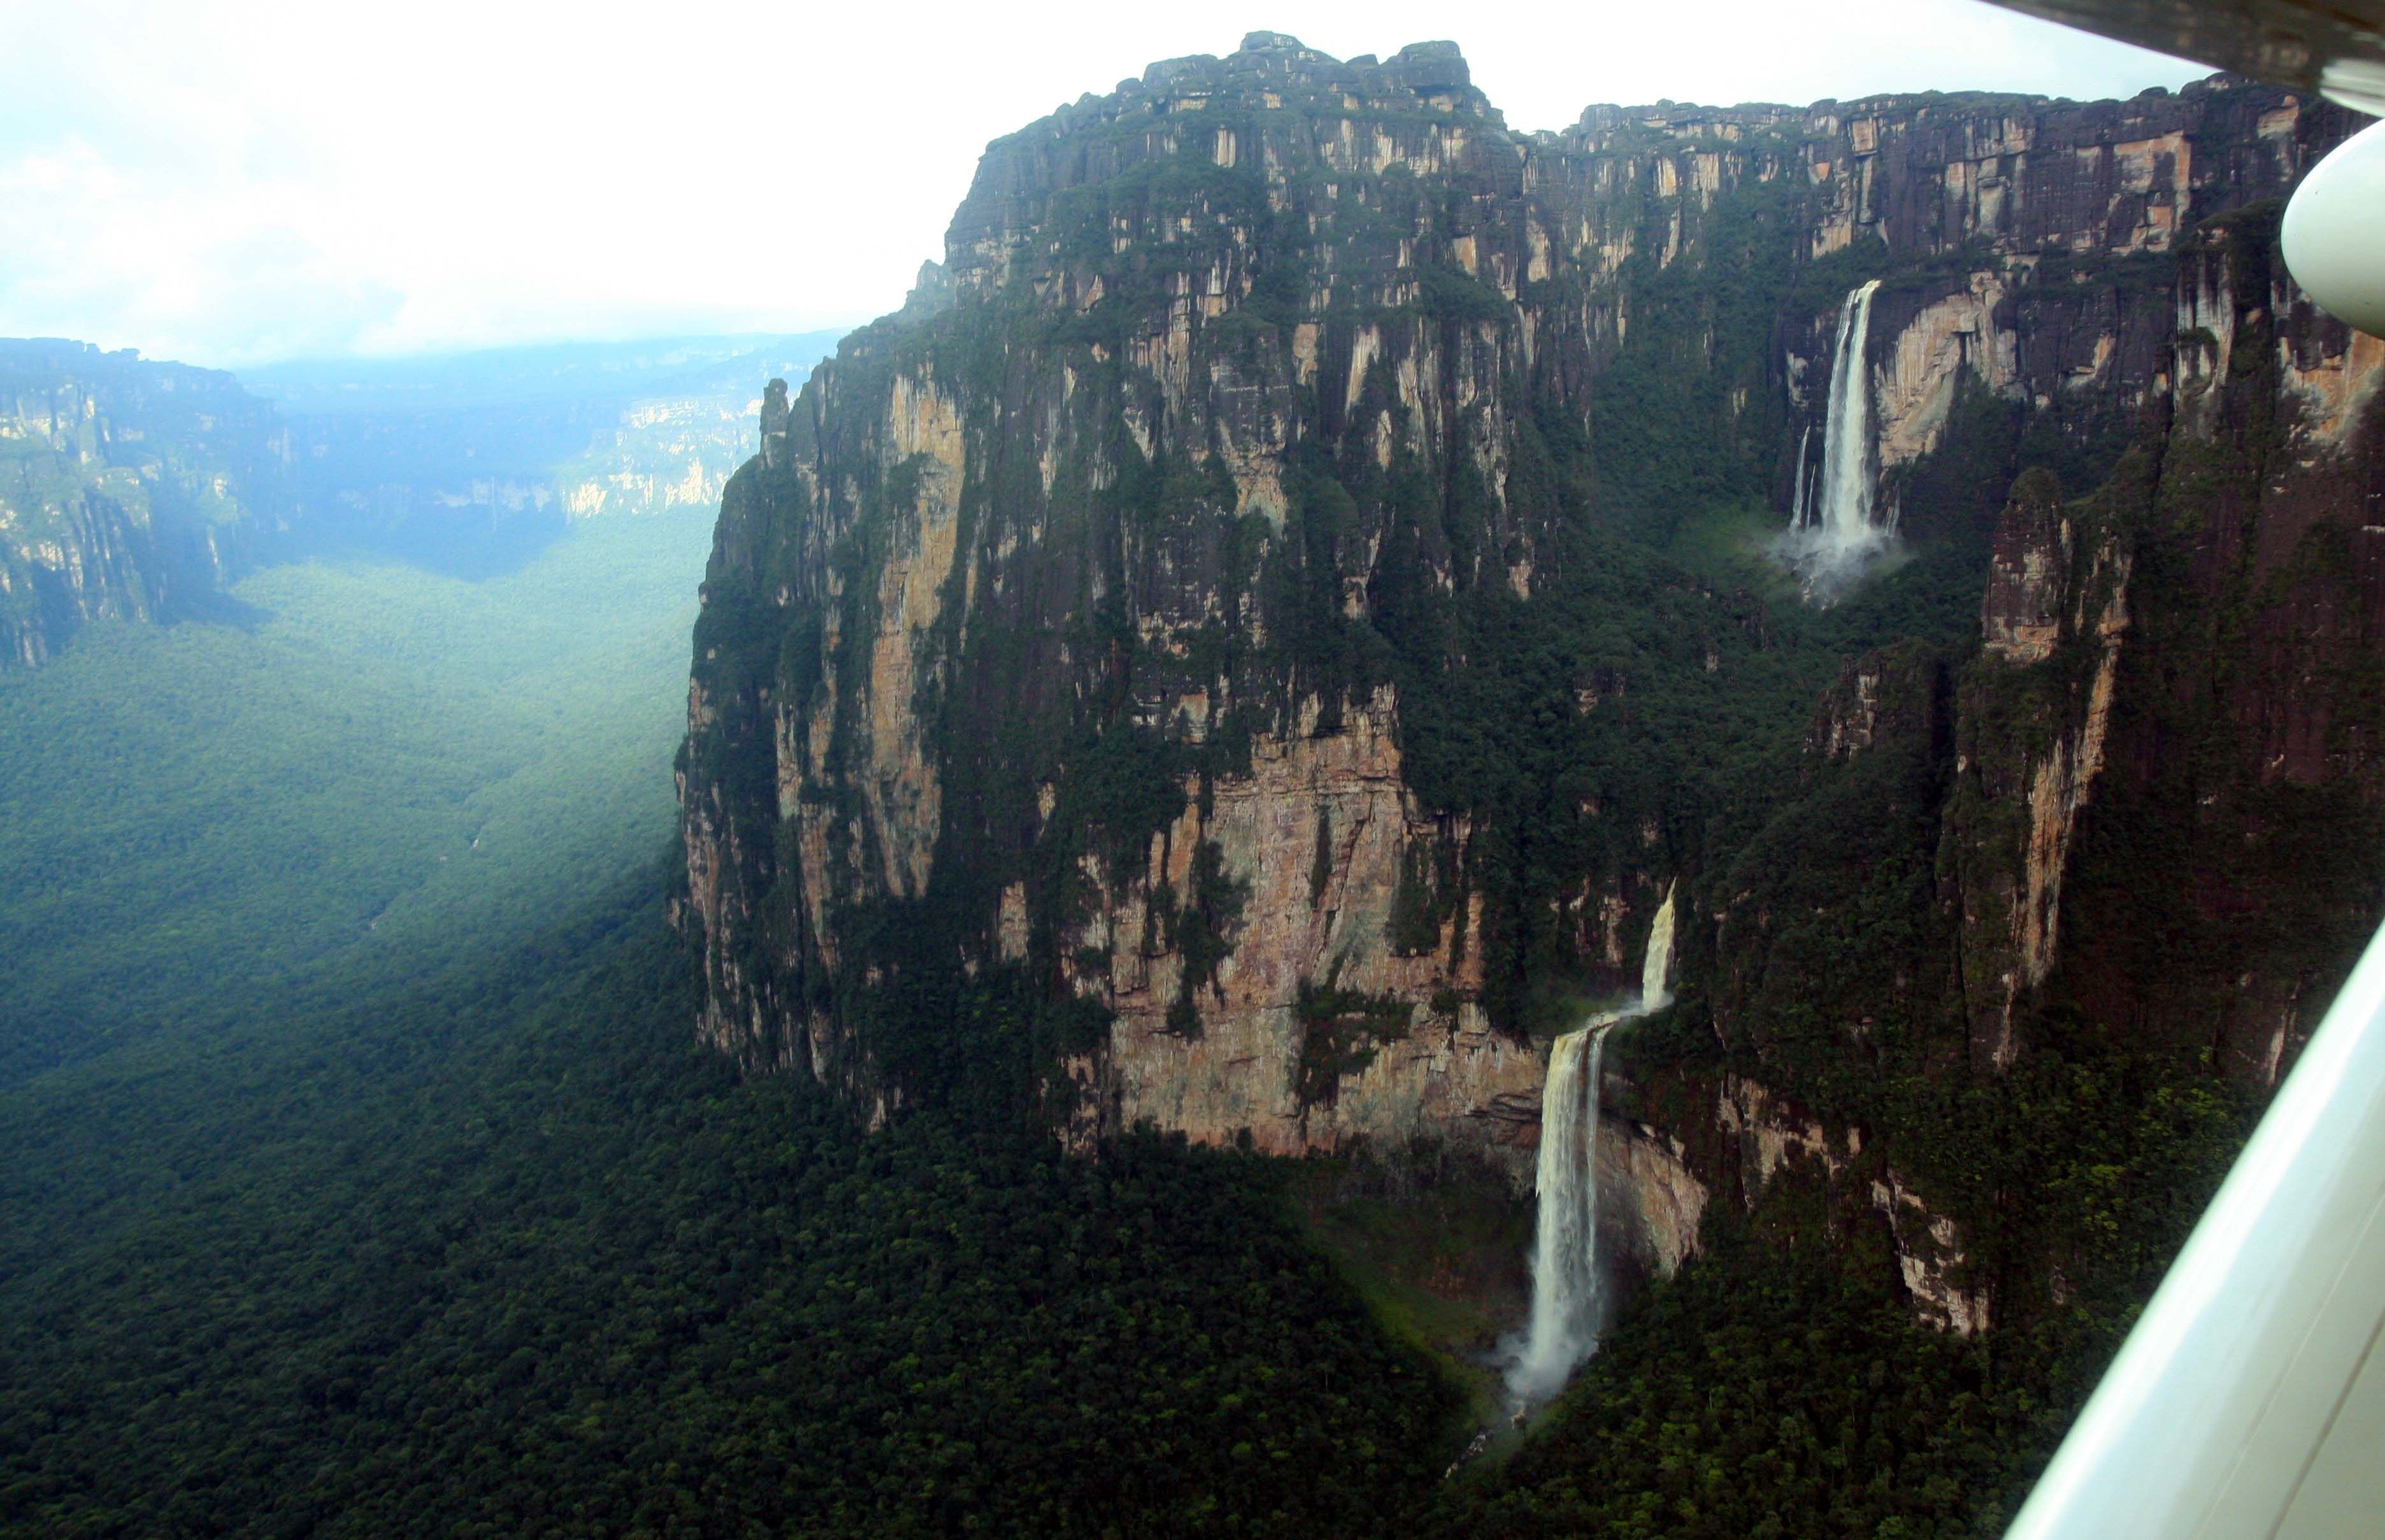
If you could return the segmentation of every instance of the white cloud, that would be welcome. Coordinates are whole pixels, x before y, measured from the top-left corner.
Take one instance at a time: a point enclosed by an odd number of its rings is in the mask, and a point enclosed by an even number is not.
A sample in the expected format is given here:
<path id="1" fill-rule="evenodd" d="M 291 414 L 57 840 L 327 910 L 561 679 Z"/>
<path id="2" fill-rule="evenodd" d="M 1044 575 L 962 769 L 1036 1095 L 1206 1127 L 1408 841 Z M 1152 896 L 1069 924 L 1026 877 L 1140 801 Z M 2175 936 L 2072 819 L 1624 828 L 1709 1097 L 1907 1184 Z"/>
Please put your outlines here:
<path id="1" fill-rule="evenodd" d="M 1163 56 L 1230 50 L 1247 30 L 1281 30 L 1342 56 L 1455 34 L 1484 87 L 1518 128 L 1561 127 L 1591 102 L 1806 100 L 1893 90 L 1998 88 L 2090 97 L 2183 82 L 2200 70 L 1961 0 L 1867 0 L 1838 5 L 1712 0 L 1695 10 L 1616 3 L 1458 11 L 1422 3 L 1225 5 L 1196 14 L 1087 0 L 1025 7 L 728 3 L 512 5 L 488 0 L 365 8 L 258 0 L 205 6 L 118 0 L 0 0 L 0 334 L 56 333 L 207 362 L 713 329 L 808 329 L 856 320 L 896 304 L 920 258 L 934 254 L 983 143 Z"/>

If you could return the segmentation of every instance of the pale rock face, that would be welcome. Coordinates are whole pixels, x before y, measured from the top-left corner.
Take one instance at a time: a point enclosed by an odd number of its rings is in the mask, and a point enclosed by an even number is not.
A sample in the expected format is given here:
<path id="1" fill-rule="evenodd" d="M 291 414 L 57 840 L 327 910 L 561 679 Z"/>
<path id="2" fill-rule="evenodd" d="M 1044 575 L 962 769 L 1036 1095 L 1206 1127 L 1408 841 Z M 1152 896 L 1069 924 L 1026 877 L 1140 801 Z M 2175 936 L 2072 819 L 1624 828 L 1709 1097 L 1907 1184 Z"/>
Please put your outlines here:
<path id="1" fill-rule="evenodd" d="M 2207 433 L 2215 425 L 2222 392 L 2212 387 L 2229 379 L 2234 350 L 2238 311 L 2232 266 L 2224 251 L 2191 265 L 2191 274 L 2181 279 L 2177 303 L 2178 375 L 2174 388 L 2192 423 Z"/>
<path id="2" fill-rule="evenodd" d="M 1625 1252 L 1657 1276 L 1669 1277 L 1698 1249 L 1699 1227 L 1709 1196 L 1706 1186 L 1691 1172 L 1681 1142 L 1657 1128 L 1604 1112 L 1598 1145 L 1601 1225 L 1613 1227 Z"/>
<path id="3" fill-rule="evenodd" d="M 2127 625 L 2124 579 L 2095 626 L 2099 652 L 2089 691 L 2087 709 L 2076 738 L 2059 738 L 2032 777 L 2029 803 L 2030 837 L 2024 874 L 2024 901 L 2017 915 L 2022 981 L 2032 987 L 2044 981 L 2054 962 L 2062 878 L 2068 867 L 2068 850 L 2081 812 L 2104 764 L 2104 750 L 2117 677 L 2121 634 Z M 2009 1062 L 2008 1044 L 1997 1062 Z"/>
<path id="4" fill-rule="evenodd" d="M 2290 342 L 2281 340 L 2279 345 L 2283 385 L 2301 402 L 2304 411 L 2299 431 L 2306 455 L 2341 449 L 2378 397 L 2381 382 L 2385 382 L 2385 341 L 2364 332 L 2348 330 L 2344 351 L 2322 353 L 2316 359 L 2299 360 Z"/>
<path id="5" fill-rule="evenodd" d="M 1936 664 L 1907 652 L 1889 649 L 1860 655 L 1842 666 L 1838 679 L 1824 694 L 1804 737 L 1804 753 L 1824 760 L 1851 760 L 1882 744 L 1904 741 L 1911 733 L 1930 731 L 1938 714 Z"/>
<path id="6" fill-rule="evenodd" d="M 2052 658 L 2067 634 L 2093 653 L 2086 690 L 2068 714 L 2051 723 L 2042 745 L 1993 745 L 1996 770 L 1964 765 L 1992 797 L 2020 796 L 2028 820 L 2022 846 L 1990 863 L 1994 875 L 1966 886 L 1962 895 L 1970 967 L 1974 1044 L 1994 1068 L 2006 1067 L 2017 1051 L 2011 1023 L 2020 996 L 2046 981 L 2056 959 L 2062 894 L 2075 833 L 2102 769 L 2121 652 L 2129 623 L 2129 552 L 2108 531 L 2079 553 L 2073 522 L 2039 493 L 2017 488 L 1999 528 L 1981 620 L 1987 655 L 2015 667 L 2031 667 Z"/>
<path id="7" fill-rule="evenodd" d="M 1880 668 L 1857 664 L 1849 671 L 1842 695 L 1826 712 L 1809 735 L 1806 751 L 1830 760 L 1850 758 L 1870 747 L 1877 737 L 1883 673 Z"/>
<path id="8" fill-rule="evenodd" d="M 997 918 L 996 936 L 998 959 L 1006 962 L 1022 962 L 1027 956 L 1030 937 L 1025 887 L 1023 883 L 1014 883 L 1003 888 Z"/>
<path id="9" fill-rule="evenodd" d="M 838 890 L 829 868 L 843 854 L 883 892 L 912 897 L 926 889 L 941 813 L 941 781 L 918 708 L 927 632 L 938 620 L 957 555 L 960 489 L 965 470 L 965 444 L 957 408 L 930 379 L 896 377 L 881 429 L 885 467 L 916 472 L 916 501 L 894 523 L 893 546 L 877 577 L 878 626 L 868 640 L 867 680 L 856 717 L 864 727 L 864 771 L 858 778 L 868 827 L 840 823 L 831 805 L 805 797 L 805 785 L 821 776 L 841 703 L 836 689 L 822 690 L 806 715 L 782 704 L 778 722 L 780 817 L 793 823 L 803 887 L 815 933 L 833 954 L 828 907 Z"/>
<path id="10" fill-rule="evenodd" d="M 1390 1149 L 1430 1132 L 1473 1146 L 1528 1180 L 1530 1138 L 1517 1104 L 1535 1105 L 1546 1063 L 1542 1049 L 1494 1031 L 1467 997 L 1480 987 L 1479 904 L 1449 921 L 1435 950 L 1411 958 L 1392 950 L 1388 924 L 1408 848 L 1438 838 L 1438 826 L 1419 813 L 1402 781 L 1393 696 L 1386 687 L 1332 732 L 1317 732 L 1313 702 L 1288 733 L 1254 743 L 1251 775 L 1216 780 L 1205 816 L 1194 796 L 1175 826 L 1154 838 L 1146 870 L 1114 892 L 1093 867 L 1103 895 L 1094 913 L 1061 950 L 1079 989 L 1101 999 L 1115 1014 L 1106 1050 L 1083 1072 L 1103 1100 L 1105 1124 L 1126 1128 L 1144 1121 L 1204 1142 L 1230 1143 L 1245 1133 L 1260 1150 L 1288 1154 L 1345 1148 L 1366 1138 Z M 1185 893 L 1201 843 L 1217 845 L 1224 877 L 1244 889 L 1239 920 L 1213 986 L 1192 991 L 1198 1033 L 1171 1031 L 1168 1014 L 1183 991 L 1183 956 L 1155 942 L 1148 911 L 1155 892 Z M 1371 1057 L 1304 1105 L 1302 987 L 1329 984 L 1342 990 L 1405 1002 L 1405 1037 L 1373 1043 Z M 1105 973 L 1080 973 L 1072 959 L 1087 945 L 1106 954 Z"/>
<path id="11" fill-rule="evenodd" d="M 1991 1323 L 1991 1301 L 1984 1291 L 1966 1291 L 1949 1279 L 1966 1260 L 1958 1230 L 1953 1221 L 1934 1214 L 1892 1169 L 1885 1179 L 1871 1184 L 1872 1205 L 1887 1219 L 1892 1234 L 1902 1278 L 1917 1315 L 1924 1322 L 1966 1337 L 1986 1330 Z"/>
<path id="12" fill-rule="evenodd" d="M 2143 199 L 2142 209 L 2117 249 L 2126 252 L 2166 249 L 2192 196 L 2192 143 L 2181 130 L 2076 153 L 2084 157 L 2104 157 L 2113 169 L 2117 185 L 2109 197 L 2106 215 L 2116 219 L 2124 216 L 2126 198 Z"/>
<path id="13" fill-rule="evenodd" d="M 1967 289 L 1926 306 L 1896 337 L 1885 358 L 1874 366 L 1873 410 L 1878 427 L 1878 457 L 1883 469 L 1910 463 L 1935 449 L 1942 440 L 1960 383 L 1967 371 L 1999 392 L 2011 390 L 2016 378 L 2017 332 L 1996 323 L 2006 296 L 2000 276 L 1988 271 L 1971 274 Z"/>
<path id="14" fill-rule="evenodd" d="M 1280 341 L 1271 335 L 1256 341 L 1248 363 L 1210 355 L 1200 379 L 1193 378 L 1185 363 L 1185 389 L 1201 397 L 1198 414 L 1192 413 L 1192 400 L 1164 391 L 1167 427 L 1171 443 L 1192 443 L 1208 437 L 1193 420 L 1196 415 L 1214 428 L 1214 442 L 1200 443 L 1199 457 L 1218 456 L 1236 487 L 1238 514 L 1257 514 L 1280 528 L 1290 509 L 1281 479 L 1282 457 L 1297 427 L 1292 385 L 1314 374 L 1314 333 L 1295 339 L 1288 365 Z M 1190 331 L 1155 361 L 1167 368 L 1175 366 L 1174 348 L 1190 346 Z"/>
<path id="15" fill-rule="evenodd" d="M 2048 528 L 2031 532 L 2037 537 L 2008 543 L 2000 540 L 1992 554 L 1983 616 L 1984 645 L 1989 654 L 2023 666 L 2051 658 L 2058 640 L 2073 534 L 2069 522 L 2053 509 L 2040 511 Z"/>
<path id="16" fill-rule="evenodd" d="M 1821 1123 L 1792 1107 L 1765 1086 L 1741 1076 L 1725 1077 L 1716 1107 L 1718 1126 L 1737 1139 L 1742 1188 L 1752 1208 L 1773 1182 L 1804 1166 L 1831 1183 L 1847 1174 L 1864 1149 L 1860 1132 L 1852 1127 L 1836 1136 Z M 1961 1233 L 1952 1220 L 1934 1214 L 1892 1167 L 1869 1186 L 1870 1206 L 1887 1221 L 1893 1238 L 1900 1272 L 1917 1317 L 1924 1322 L 1966 1336 L 1987 1328 L 1991 1303 L 1984 1291 L 1962 1289 L 1953 1280 L 1966 1259 Z M 1679 1178 L 1666 1180 L 1660 1150 L 1634 1150 L 1629 1156 L 1641 1174 L 1632 1186 L 1634 1191 L 1657 1195 L 1639 1199 L 1653 1212 L 1663 1210 L 1667 1190 L 1678 1190 Z M 1694 1242 L 1695 1210 L 1688 1210 L 1691 1239 Z"/>
<path id="17" fill-rule="evenodd" d="M 1842 1151 L 1820 1121 L 1792 1111 L 1766 1086 L 1741 1076 L 1724 1076 L 1716 1106 L 1718 1127 L 1737 1137 L 1744 1174 L 1744 1186 L 1753 1198 L 1794 1159 L 1816 1161 L 1826 1174 L 1835 1176 L 1861 1148 L 1859 1135 L 1850 1129 Z"/>
<path id="18" fill-rule="evenodd" d="M 1698 1250 L 1699 1227 L 1712 1196 L 1676 1135 L 1608 1112 L 1603 1114 L 1599 1151 L 1602 1245 L 1614 1245 L 1622 1260 L 1656 1276 L 1668 1276 Z M 1774 1184 L 1793 1179 L 1822 1183 L 1835 1192 L 1867 1170 L 1863 1133 L 1852 1125 L 1837 1133 L 1760 1082 L 1727 1074 L 1717 1086 L 1712 1125 L 1728 1136 L 1723 1157 L 1736 1165 L 1735 1186 L 1751 1211 L 1760 1206 Z M 1966 1259 L 1963 1236 L 1954 1222 L 1934 1212 L 1892 1167 L 1858 1189 L 1890 1227 L 1902 1277 L 1917 1319 L 1965 1336 L 1986 1328 L 1992 1317 L 1986 1292 L 1965 1288 L 1954 1282 Z"/>
<path id="19" fill-rule="evenodd" d="M 937 620 L 957 549 L 960 491 L 967 466 L 959 408 L 930 379 L 897 375 L 887 416 L 888 469 L 906 466 L 918 471 L 917 500 L 907 528 L 897 528 L 894 550 L 880 569 L 878 587 L 879 624 L 868 667 L 869 773 L 861 787 L 873 816 L 888 890 L 903 897 L 925 892 L 940 816 L 941 786 L 917 708 L 924 632 Z"/>

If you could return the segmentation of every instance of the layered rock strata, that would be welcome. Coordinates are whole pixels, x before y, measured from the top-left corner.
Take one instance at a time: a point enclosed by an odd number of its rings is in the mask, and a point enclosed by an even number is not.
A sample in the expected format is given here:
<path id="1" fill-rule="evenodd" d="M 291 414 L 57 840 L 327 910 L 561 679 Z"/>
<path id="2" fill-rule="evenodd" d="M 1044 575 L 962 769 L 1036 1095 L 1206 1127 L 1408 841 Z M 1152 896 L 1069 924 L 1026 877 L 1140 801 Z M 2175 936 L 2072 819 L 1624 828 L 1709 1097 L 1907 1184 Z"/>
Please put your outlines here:
<path id="1" fill-rule="evenodd" d="M 2157 753 L 2160 684 L 2129 670 L 2143 640 L 2216 594 L 2236 607 L 2225 642 L 2310 677 L 2371 657 L 2378 351 L 2310 308 L 2264 254 L 2264 211 L 2351 123 L 2340 110 L 2228 80 L 2114 104 L 1943 95 L 1788 107 L 1592 109 L 1563 134 L 1512 132 L 1443 43 L 1348 63 L 1258 33 L 1230 57 L 1171 61 L 994 143 L 912 301 L 762 408 L 762 452 L 728 484 L 698 629 L 681 783 L 688 882 L 675 910 L 699 964 L 705 1036 L 752 1067 L 805 1066 L 879 1118 L 919 1093 L 929 1048 L 897 1019 L 933 977 L 1009 978 L 1068 1028 L 1043 1062 L 1070 1137 L 1091 1143 L 1139 1123 L 1288 1154 L 1430 1138 L 1529 1173 L 1553 976 L 1581 995 L 1627 987 L 1659 895 L 1683 882 L 1686 985 L 1744 1073 L 1612 1140 L 1630 1244 L 1657 1271 L 1679 1265 L 1728 1190 L 1752 1206 L 1779 1174 L 1760 1102 L 1804 980 L 1779 950 L 1787 898 L 1742 898 L 1731 867 L 1768 848 L 1709 849 L 1683 799 L 1613 755 L 1577 777 L 1554 764 L 1529 809 L 1472 793 L 1490 743 L 1630 742 L 1644 712 L 1716 712 L 1779 655 L 1761 606 L 1692 574 L 1608 578 L 1727 506 L 1786 506 L 1823 404 L 1838 305 L 1855 282 L 1879 277 L 1868 349 L 1881 506 L 1917 546 L 1978 544 L 1987 588 L 1979 659 L 1916 647 L 1851 661 L 1817 714 L 1784 801 L 1874 776 L 1911 792 L 1934 939 L 1857 982 L 1845 1033 L 1952 988 L 1980 1074 L 2010 1063 L 2088 909 L 2109 917 L 2097 813 L 2123 758 Z M 2256 787 L 2366 775 L 2368 727 L 2343 683 L 2297 695 L 2234 667 L 2201 674 Z M 1919 1310 L 1959 1330 L 1991 1318 L 1957 1226 L 1879 1149 L 1821 1178 L 1885 1230 Z M 1542 654 L 1496 652 L 1517 634 L 1566 652 L 1526 733 L 1459 707 Z M 2330 930 L 2288 991 L 2304 1002 L 2341 946 Z M 2238 465 L 2225 491 L 2187 490 L 2190 461 Z M 1598 628 L 1624 615 L 1653 617 L 1633 652 Z"/>

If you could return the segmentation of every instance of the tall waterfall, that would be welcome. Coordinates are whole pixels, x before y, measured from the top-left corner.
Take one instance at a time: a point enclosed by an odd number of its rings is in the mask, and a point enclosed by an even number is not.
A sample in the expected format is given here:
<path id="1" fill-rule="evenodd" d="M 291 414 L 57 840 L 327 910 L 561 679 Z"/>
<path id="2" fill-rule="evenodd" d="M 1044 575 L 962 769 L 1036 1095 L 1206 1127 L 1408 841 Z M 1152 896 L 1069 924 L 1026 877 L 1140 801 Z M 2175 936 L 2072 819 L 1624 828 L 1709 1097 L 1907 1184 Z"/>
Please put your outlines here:
<path id="1" fill-rule="evenodd" d="M 1837 332 L 1825 435 L 1819 524 L 1828 540 L 1843 546 L 1873 538 L 1872 430 L 1868 370 L 1865 363 L 1870 308 L 1880 280 L 1874 279 L 1854 289 L 1842 307 Z"/>
<path id="2" fill-rule="evenodd" d="M 1860 572 L 1865 564 L 1887 544 L 1888 533 L 1874 521 L 1874 450 L 1869 374 L 1866 362 L 1870 309 L 1880 280 L 1874 279 L 1854 289 L 1842 307 L 1835 338 L 1817 492 L 1809 507 L 1806 491 L 1805 442 L 1801 439 L 1795 504 L 1779 548 L 1784 559 L 1805 578 L 1808 590 L 1829 598 Z"/>
<path id="3" fill-rule="evenodd" d="M 1661 1009 L 1670 1001 L 1667 987 L 1674 935 L 1676 885 L 1669 887 L 1653 923 L 1643 964 L 1642 996 L 1636 1006 L 1595 1015 L 1582 1027 L 1555 1039 L 1544 1086 L 1536 1177 L 1538 1198 L 1530 1314 L 1526 1335 L 1508 1368 L 1510 1394 L 1522 1405 L 1545 1400 L 1562 1388 L 1573 1370 L 1592 1354 L 1602 1324 L 1603 1298 L 1597 1259 L 1597 1148 L 1600 1074 L 1605 1032 L 1614 1023 Z"/>
<path id="4" fill-rule="evenodd" d="M 1543 1094 L 1537 1172 L 1538 1202 L 1530 1323 L 1521 1352 L 1507 1374 L 1510 1390 L 1520 1402 L 1537 1402 L 1553 1396 L 1594 1347 L 1598 1326 L 1595 1153 L 1597 1088 L 1605 1029 L 1587 1026 L 1558 1037 L 1553 1045 Z"/>

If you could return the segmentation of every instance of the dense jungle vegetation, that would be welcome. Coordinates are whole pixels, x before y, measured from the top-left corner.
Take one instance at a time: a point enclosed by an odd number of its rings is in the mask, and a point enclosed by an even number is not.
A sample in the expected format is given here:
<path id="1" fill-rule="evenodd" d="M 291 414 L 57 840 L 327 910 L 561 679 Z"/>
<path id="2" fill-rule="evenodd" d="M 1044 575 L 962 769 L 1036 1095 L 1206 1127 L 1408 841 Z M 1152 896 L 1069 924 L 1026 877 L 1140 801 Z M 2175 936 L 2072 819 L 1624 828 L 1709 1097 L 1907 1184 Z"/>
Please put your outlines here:
<path id="1" fill-rule="evenodd" d="M 1498 1213 L 1453 1253 L 1392 1198 L 1337 1204 L 1330 1180 L 1249 1157 L 1133 1137 L 1095 1163 L 1067 1160 L 1028 1121 L 1023 1073 L 1053 1027 L 1016 980 L 951 975 L 899 1002 L 940 1106 L 867 1137 L 804 1075 L 741 1080 L 693 1038 L 685 954 L 661 924 L 670 784 L 703 519 L 595 525 L 479 585 L 361 562 L 277 567 L 242 584 L 237 624 L 92 627 L 52 669 L 0 678 L 0 953 L 9 982 L 0 1086 L 0 1533 L 29 1535 L 778 1534 L 1992 1536 L 2002 1524 L 2241 1133 L 2241 1110 L 2078 1024 L 2051 1023 L 1999 1103 L 1948 1118 L 1995 1148 L 1948 1152 L 1991 1189 L 2035 1169 L 2086 1270 L 2068 1307 L 1968 1342 L 1915 1326 L 1880 1235 L 1856 1230 L 1830 1263 L 1768 1242 L 1828 1224 L 1793 1189 L 1747 1223 L 1711 1218 L 1706 1256 L 1647 1296 L 1555 1409 L 1443 1481 L 1476 1425 L 1442 1344 L 1481 1325 L 1482 1298 L 1435 1285 L 1521 1240 Z M 1770 605 L 1771 648 L 1683 582 L 1692 570 L 1762 615 L 1729 515 L 1676 526 L 1670 553 L 1591 531 L 1545 601 L 1413 607 L 1405 668 L 1455 647 L 1513 661 L 1420 689 L 1419 775 L 1531 838 L 1491 852 L 1519 894 L 1585 830 L 1544 815 L 1594 766 L 1606 797 L 1655 806 L 1659 784 L 1706 786 L 1706 839 L 1755 838 L 1813 702 L 1843 656 L 1900 636 L 1957 666 L 1977 615 L 1976 525 L 1831 612 Z M 1852 862 L 1892 888 L 1926 870 L 1927 768 L 1885 754 L 1793 800 L 1790 870 Z M 1705 1004 L 1694 991 L 1627 1049 L 1656 1090 L 1717 1071 Z M 1606 667 L 1634 677 L 1639 708 L 1602 738 L 1568 726 L 1570 692 Z M 1511 978 L 1531 976 L 1551 938 L 1502 937 Z"/>
<path id="2" fill-rule="evenodd" d="M 1455 1394 L 1424 1360 L 1381 1333 L 1299 1233 L 1261 1162 L 1135 1141 L 1097 1165 L 1071 1161 L 1019 1123 L 926 1116 L 867 1139 L 802 1076 L 740 1083 L 693 1038 L 683 953 L 662 925 L 660 866 L 699 527 L 683 520 L 584 529 L 511 578 L 474 587 L 390 565 L 280 568 L 241 586 L 250 627 L 94 627 L 56 668 L 4 681 L 9 1075 L 0 1110 L 0 1532 L 30 1535 L 508 1534 L 1355 1533 L 1443 1462 Z"/>
<path id="3" fill-rule="evenodd" d="M 660 524 L 584 531 L 512 578 L 473 587 L 389 565 L 281 568 L 243 585 L 251 627 L 95 627 L 55 670 L 6 679 L 10 1036 L 0 1132 L 0 1531 L 12 1534 L 1369 1534 L 1421 1524 L 1444 1534 L 1985 1535 L 2059 1422 L 2108 1339 L 2069 1324 L 1969 1344 L 1915 1328 L 1885 1276 L 1783 1265 L 1753 1246 L 1725 1244 L 1634 1314 L 1521 1452 L 1437 1480 L 1470 1431 L 1458 1389 L 1396 1316 L 1419 1291 L 1351 1285 L 1293 1224 L 1281 1166 L 1148 1139 L 1080 1163 L 989 1103 L 916 1117 L 866 1138 L 802 1075 L 742 1082 L 692 1040 L 684 957 L 660 921 L 682 597 L 702 541 Z M 581 661 L 597 647 L 631 665 L 592 674 Z"/>
<path id="4" fill-rule="evenodd" d="M 0 1036 L 0 1086 L 169 1025 L 196 1028 L 254 1013 L 260 990 L 295 984 L 309 967 L 332 966 L 342 994 L 405 979 L 429 945 L 451 950 L 513 943 L 651 857 L 670 828 L 669 756 L 709 519 L 687 515 L 591 525 L 522 572 L 472 585 L 393 563 L 360 561 L 272 566 L 239 585 L 230 624 L 95 625 L 49 667 L 0 677 L 0 964 L 9 979 L 8 1030 Z"/>
<path id="5" fill-rule="evenodd" d="M 227 1026 L 203 1045 L 159 1039 L 18 1089 L 0 1110 L 7 1332 L 0 1369 L 0 1529 L 25 1534 L 1325 1534 L 1363 1530 L 1381 1493 L 1414 1489 L 1439 1454 L 1450 1395 L 1423 1362 L 1382 1336 L 1291 1226 L 1253 1161 L 1136 1141 L 1098 1165 L 1068 1161 L 1047 1139 L 923 1116 L 869 1139 L 800 1077 L 738 1082 L 691 1037 L 683 964 L 650 882 L 631 882 L 511 957 L 457 966 L 395 994 Z"/>

